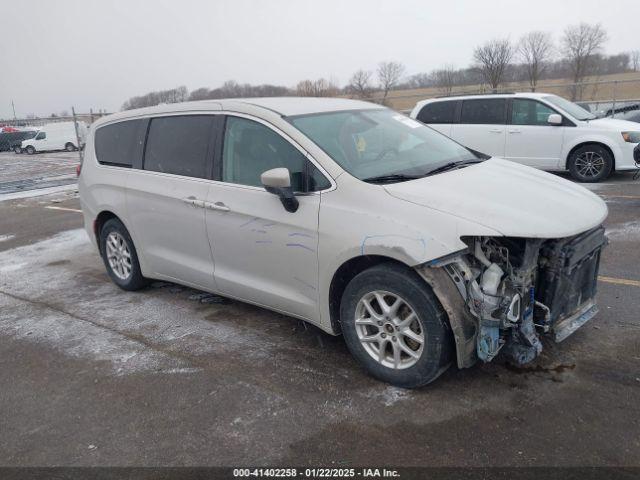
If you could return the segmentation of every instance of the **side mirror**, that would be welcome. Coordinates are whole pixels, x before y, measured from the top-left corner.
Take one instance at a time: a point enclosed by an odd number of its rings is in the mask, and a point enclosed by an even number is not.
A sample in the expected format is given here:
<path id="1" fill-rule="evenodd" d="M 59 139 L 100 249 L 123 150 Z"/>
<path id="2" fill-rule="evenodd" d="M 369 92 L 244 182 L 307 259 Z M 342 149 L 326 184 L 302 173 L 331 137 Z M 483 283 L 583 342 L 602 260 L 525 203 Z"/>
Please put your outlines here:
<path id="1" fill-rule="evenodd" d="M 562 125 L 563 121 L 562 116 L 559 114 L 550 114 L 547 119 L 547 123 L 551 125 Z"/>
<path id="2" fill-rule="evenodd" d="M 276 195 L 280 198 L 282 204 L 287 211 L 292 213 L 297 211 L 299 204 L 298 200 L 295 196 L 291 187 L 290 173 L 287 168 L 276 168 L 263 172 L 261 175 L 261 181 L 266 191 Z"/>

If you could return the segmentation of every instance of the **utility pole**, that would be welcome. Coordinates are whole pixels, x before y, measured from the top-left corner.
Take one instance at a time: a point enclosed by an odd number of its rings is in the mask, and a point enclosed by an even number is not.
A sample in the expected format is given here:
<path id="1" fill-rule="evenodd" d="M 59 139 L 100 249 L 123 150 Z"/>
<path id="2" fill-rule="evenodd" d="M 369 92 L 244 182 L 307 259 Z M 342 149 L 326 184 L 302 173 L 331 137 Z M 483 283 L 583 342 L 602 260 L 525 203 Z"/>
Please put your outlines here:
<path id="1" fill-rule="evenodd" d="M 15 107 L 13 99 L 11 102 L 13 111 L 14 120 L 16 120 L 17 119 L 15 111 Z"/>
<path id="2" fill-rule="evenodd" d="M 75 130 L 77 142 L 77 147 L 81 164 L 82 164 L 83 158 L 83 153 L 82 148 L 79 129 L 78 127 L 78 123 L 75 111 L 75 108 L 72 106 L 71 108 L 72 112 Z"/>

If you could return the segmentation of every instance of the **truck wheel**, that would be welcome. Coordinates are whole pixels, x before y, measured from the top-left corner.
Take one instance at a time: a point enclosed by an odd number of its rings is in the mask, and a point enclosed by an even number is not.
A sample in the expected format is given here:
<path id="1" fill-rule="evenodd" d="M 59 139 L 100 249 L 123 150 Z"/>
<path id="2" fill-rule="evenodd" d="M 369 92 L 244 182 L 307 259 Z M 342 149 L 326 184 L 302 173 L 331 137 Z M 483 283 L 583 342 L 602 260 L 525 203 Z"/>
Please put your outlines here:
<path id="1" fill-rule="evenodd" d="M 613 169 L 613 160 L 612 156 L 608 150 L 601 146 L 596 144 L 585 145 L 575 150 L 571 155 L 568 162 L 568 166 L 572 177 L 579 182 L 588 183 L 594 183 L 606 179 L 610 174 Z"/>
<path id="2" fill-rule="evenodd" d="M 67 142 L 65 146 L 65 150 L 69 152 L 72 152 L 76 150 L 76 148 L 74 144 L 70 142 Z"/>
<path id="3" fill-rule="evenodd" d="M 375 266 L 360 273 L 348 284 L 341 300 L 340 317 L 342 331 L 348 348 L 357 361 L 374 377 L 399 387 L 415 388 L 432 382 L 449 366 L 452 356 L 452 335 L 443 309 L 429 286 L 412 269 L 391 263 L 386 263 Z"/>
<path id="4" fill-rule="evenodd" d="M 116 285 L 125 290 L 131 291 L 138 290 L 147 285 L 148 280 L 144 278 L 141 272 L 135 247 L 131 238 L 126 228 L 119 219 L 113 218 L 105 223 L 100 232 L 100 251 L 108 274 L 111 279 Z"/>
<path id="5" fill-rule="evenodd" d="M 13 149 L 14 153 L 19 154 L 23 153 L 22 152 L 22 148 L 19 146 L 15 146 Z"/>
<path id="6" fill-rule="evenodd" d="M 34 147 L 30 145 L 26 147 L 26 151 L 29 155 L 33 155 L 36 151 Z"/>

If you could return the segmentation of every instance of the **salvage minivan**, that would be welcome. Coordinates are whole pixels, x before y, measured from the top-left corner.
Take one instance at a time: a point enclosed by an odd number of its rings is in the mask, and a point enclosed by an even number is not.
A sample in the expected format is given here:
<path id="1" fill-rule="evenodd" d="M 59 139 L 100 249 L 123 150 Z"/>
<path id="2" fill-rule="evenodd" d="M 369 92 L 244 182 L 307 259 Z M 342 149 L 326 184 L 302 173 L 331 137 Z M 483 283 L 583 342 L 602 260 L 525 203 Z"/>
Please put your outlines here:
<path id="1" fill-rule="evenodd" d="M 154 279 L 178 283 L 274 310 L 309 322 L 331 334 L 342 334 L 352 355 L 372 376 L 400 387 L 416 387 L 434 381 L 452 362 L 461 368 L 502 355 L 518 365 L 532 361 L 542 350 L 542 335 L 561 342 L 596 314 L 596 283 L 601 252 L 606 241 L 602 224 L 607 214 L 606 203 L 583 187 L 539 170 L 497 158 L 488 160 L 419 122 L 381 106 L 355 100 L 290 97 L 189 102 L 121 112 L 98 120 L 91 129 L 79 178 L 79 189 L 86 230 L 96 245 L 112 282 L 125 290 L 138 290 Z"/>

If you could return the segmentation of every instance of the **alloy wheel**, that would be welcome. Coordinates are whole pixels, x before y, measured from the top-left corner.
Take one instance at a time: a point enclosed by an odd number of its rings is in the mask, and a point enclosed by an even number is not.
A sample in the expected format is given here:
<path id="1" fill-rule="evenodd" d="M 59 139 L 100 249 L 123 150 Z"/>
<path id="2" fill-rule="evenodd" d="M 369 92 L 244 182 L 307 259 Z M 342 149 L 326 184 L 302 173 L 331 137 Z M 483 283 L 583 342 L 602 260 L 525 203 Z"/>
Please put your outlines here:
<path id="1" fill-rule="evenodd" d="M 119 233 L 114 231 L 107 236 L 106 243 L 106 254 L 109 265 L 114 274 L 121 280 L 126 280 L 130 276 L 132 271 L 131 254 L 127 243 L 123 236 Z"/>
<path id="2" fill-rule="evenodd" d="M 576 170 L 578 174 L 585 178 L 594 178 L 601 174 L 605 168 L 605 160 L 599 153 L 591 151 L 581 153 L 576 159 L 575 164 Z"/>
<path id="3" fill-rule="evenodd" d="M 386 291 L 377 290 L 364 295 L 358 302 L 355 313 L 355 325 L 358 338 L 366 352 L 376 361 L 386 367 L 394 369 L 404 369 L 413 366 L 421 357 L 425 343 L 425 333 L 416 314 L 410 305 L 403 299 L 397 295 Z"/>

